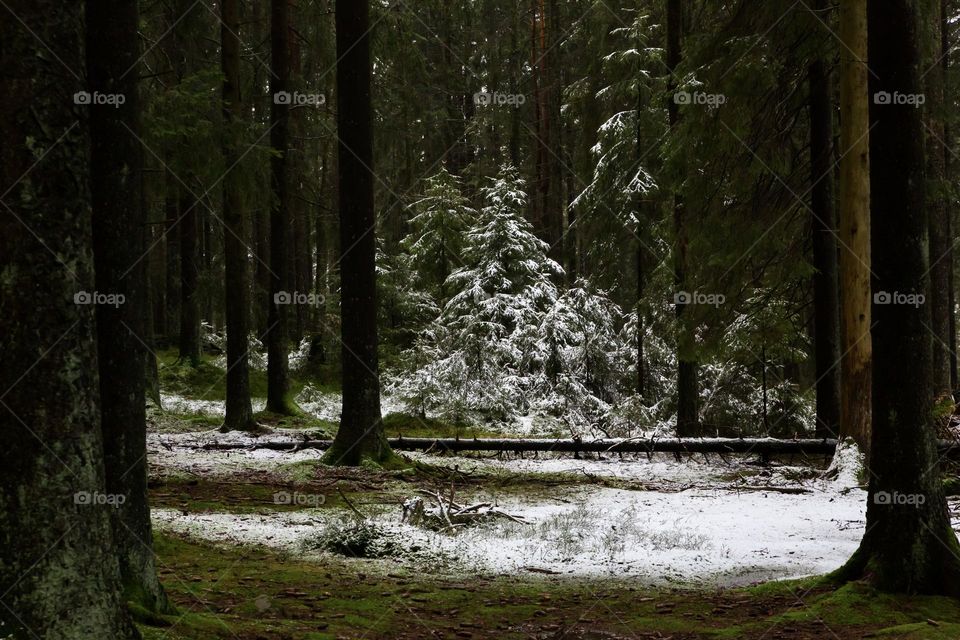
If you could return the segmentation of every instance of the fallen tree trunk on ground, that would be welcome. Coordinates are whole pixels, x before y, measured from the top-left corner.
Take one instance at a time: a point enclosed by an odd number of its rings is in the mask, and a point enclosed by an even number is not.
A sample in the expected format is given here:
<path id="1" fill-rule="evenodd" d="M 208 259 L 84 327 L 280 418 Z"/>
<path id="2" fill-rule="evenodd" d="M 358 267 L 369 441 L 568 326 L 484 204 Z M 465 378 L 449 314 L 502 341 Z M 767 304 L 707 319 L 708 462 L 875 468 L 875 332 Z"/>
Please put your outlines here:
<path id="1" fill-rule="evenodd" d="M 574 439 L 505 439 L 411 438 L 401 437 L 388 439 L 390 446 L 397 450 L 441 452 L 485 451 L 497 452 L 632 453 L 694 453 L 784 455 L 831 455 L 836 447 L 836 440 L 826 439 L 725 438 L 615 439 L 586 440 Z M 202 449 L 219 450 L 268 449 L 282 451 L 296 451 L 304 449 L 328 449 L 331 440 L 304 440 L 297 442 L 266 441 L 254 443 L 208 443 Z M 960 444 L 950 440 L 939 440 L 939 454 L 960 459 Z"/>

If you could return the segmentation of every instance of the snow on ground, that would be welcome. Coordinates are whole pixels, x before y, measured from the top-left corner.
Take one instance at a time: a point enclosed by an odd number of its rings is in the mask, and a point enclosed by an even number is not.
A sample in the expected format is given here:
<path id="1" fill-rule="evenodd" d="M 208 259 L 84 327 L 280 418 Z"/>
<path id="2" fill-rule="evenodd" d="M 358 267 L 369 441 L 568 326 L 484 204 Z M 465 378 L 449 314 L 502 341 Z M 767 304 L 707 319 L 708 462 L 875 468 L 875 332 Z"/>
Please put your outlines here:
<path id="1" fill-rule="evenodd" d="M 164 411 L 185 415 L 225 416 L 225 402 L 221 400 L 201 400 L 191 399 L 178 395 L 161 393 L 161 402 Z M 254 411 L 261 411 L 265 408 L 266 402 L 264 398 L 252 398 L 252 407 Z"/>
<path id="2" fill-rule="evenodd" d="M 590 487 L 559 491 L 551 498 L 529 502 L 513 497 L 499 501 L 502 509 L 530 520 L 529 526 L 505 521 L 463 529 L 456 534 L 436 533 L 402 524 L 398 507 L 373 516 L 375 521 L 405 544 L 443 559 L 437 566 L 427 563 L 426 570 L 512 574 L 525 571 L 544 571 L 583 576 L 613 575 L 640 579 L 649 584 L 730 585 L 824 573 L 839 567 L 855 551 L 864 530 L 865 493 L 861 490 L 841 491 L 827 482 L 808 494 L 710 489 L 675 492 L 635 491 Z M 304 543 L 344 516 L 329 509 L 240 514 L 217 513 L 184 515 L 177 510 L 154 509 L 156 528 L 223 543 L 264 545 L 320 557 L 323 553 L 305 550 Z M 412 569 L 425 570 L 420 559 Z"/>
<path id="3" fill-rule="evenodd" d="M 250 449 L 219 451 L 201 449 L 205 445 L 215 443 L 253 446 L 261 439 L 241 432 L 220 433 L 217 429 L 200 432 L 168 433 L 147 432 L 147 452 L 151 472 L 160 475 L 177 472 L 201 475 L 211 478 L 249 471 L 275 469 L 278 465 L 320 458 L 323 452 L 316 450 L 306 450 L 294 452 L 284 452 L 267 449 Z M 287 429 L 276 429 L 268 437 L 270 441 L 282 441 L 297 442 L 303 439 L 303 431 Z"/>

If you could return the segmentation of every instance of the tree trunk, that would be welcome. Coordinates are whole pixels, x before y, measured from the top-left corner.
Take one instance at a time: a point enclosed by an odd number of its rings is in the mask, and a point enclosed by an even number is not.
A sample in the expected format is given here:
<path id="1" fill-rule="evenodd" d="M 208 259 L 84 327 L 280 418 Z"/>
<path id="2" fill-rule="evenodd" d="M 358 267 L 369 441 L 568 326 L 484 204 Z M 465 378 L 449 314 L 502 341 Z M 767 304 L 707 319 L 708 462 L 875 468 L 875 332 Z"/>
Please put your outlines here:
<path id="1" fill-rule="evenodd" d="M 180 311 L 179 358 L 195 367 L 199 365 L 201 357 L 200 322 L 200 310 L 198 290 L 199 280 L 199 265 L 200 259 L 198 247 L 199 232 L 198 223 L 198 211 L 199 203 L 189 201 L 186 191 L 181 189 L 181 205 L 182 211 L 179 223 L 180 255 Z"/>
<path id="2" fill-rule="evenodd" d="M 866 0 L 843 0 L 840 5 L 841 73 L 840 105 L 841 113 L 840 205 L 840 241 L 844 249 L 840 255 L 841 345 L 841 395 L 840 438 L 853 438 L 864 452 L 869 452 L 871 409 L 871 361 L 870 214 L 870 148 L 868 88 Z"/>
<path id="3" fill-rule="evenodd" d="M 180 249 L 176 233 L 177 222 L 180 216 L 179 207 L 179 185 L 176 179 L 168 169 L 165 173 L 165 196 L 164 205 L 165 217 L 164 244 L 166 261 L 165 284 L 165 292 L 164 297 L 166 306 L 162 326 L 162 333 L 168 346 L 173 344 L 174 332 L 179 330 L 180 297 L 179 290 L 179 270 L 180 264 L 179 253 Z"/>
<path id="4" fill-rule="evenodd" d="M 0 224 L 0 351 L 5 359 L 0 371 L 0 428 L 5 436 L 0 468 L 0 582 L 5 588 L 0 615 L 0 636 L 18 638 L 140 638 L 122 603 L 120 573 L 111 524 L 111 507 L 99 501 L 108 494 L 105 486 L 97 359 L 89 182 L 89 133 L 85 111 L 114 107 L 83 104 L 79 65 L 85 60 L 84 3 L 12 0 L 5 7 L 12 15 L 0 20 L 0 180 L 6 190 Z M 134 377 L 143 380 L 142 359 Z M 128 179 L 136 179 L 136 169 L 129 166 Z M 69 61 L 70 73 L 58 61 Z"/>
<path id="5" fill-rule="evenodd" d="M 839 430 L 841 393 L 839 364 L 840 357 L 838 265 L 836 234 L 836 216 L 834 204 L 833 119 L 831 103 L 831 84 L 827 66 L 823 58 L 818 56 L 809 67 L 809 84 L 811 187 L 811 225 L 813 252 L 814 336 L 816 403 L 816 436 L 821 437 L 837 437 Z M 819 0 L 814 10 L 826 9 L 826 0 Z"/>
<path id="6" fill-rule="evenodd" d="M 289 101 L 277 98 L 282 94 L 289 95 L 289 17 L 289 0 L 271 0 L 271 80 L 273 100 L 271 106 L 271 145 L 278 154 L 271 157 L 271 171 L 272 203 L 270 219 L 270 285 L 268 305 L 268 327 L 266 336 L 268 352 L 268 372 L 267 411 L 289 415 L 295 413 L 289 394 L 287 320 L 289 293 L 285 291 L 285 283 L 290 204 L 288 168 L 289 164 Z"/>
<path id="7" fill-rule="evenodd" d="M 324 459 L 331 464 L 357 465 L 363 458 L 386 462 L 394 456 L 384 436 L 380 406 L 375 258 L 375 219 L 373 185 L 373 147 L 369 26 L 369 4 L 364 0 L 336 0 L 338 171 L 340 222 L 341 271 L 342 411 L 340 426 L 333 446 Z"/>
<path id="8" fill-rule="evenodd" d="M 254 430 L 257 426 L 253 416 L 250 399 L 248 365 L 249 301 L 247 252 L 243 205 L 241 194 L 242 174 L 237 164 L 242 160 L 236 124 L 243 120 L 240 87 L 240 56 L 238 0 L 221 0 L 221 60 L 224 79 L 222 91 L 224 128 L 223 150 L 225 174 L 223 184 L 224 257 L 225 269 L 225 313 L 227 340 L 227 374 L 224 430 Z"/>
<path id="9" fill-rule="evenodd" d="M 97 293 L 122 296 L 122 304 L 96 304 L 97 337 L 104 454 L 107 494 L 125 495 L 127 500 L 111 511 L 114 539 L 125 597 L 155 612 L 170 609 L 157 575 L 154 559 L 147 491 L 145 394 L 145 363 L 147 339 L 144 322 L 147 300 L 143 238 L 146 220 L 142 206 L 142 148 L 138 139 L 140 127 L 137 65 L 140 54 L 138 34 L 139 14 L 137 4 L 121 0 L 96 0 L 87 3 L 87 69 L 92 92 L 123 95 L 124 103 L 116 108 L 97 106 L 90 108 L 92 229 Z"/>
<path id="10" fill-rule="evenodd" d="M 678 364 L 677 387 L 677 436 L 684 437 L 698 435 L 700 430 L 698 411 L 698 379 L 697 364 L 693 357 L 695 337 L 685 316 L 686 304 L 679 301 L 675 306 L 677 322 L 677 354 Z M 667 40 L 666 63 L 670 74 L 669 87 L 674 87 L 674 74 L 681 60 L 681 44 L 683 24 L 683 8 L 681 0 L 667 0 Z M 674 259 L 675 281 L 678 293 L 686 288 L 687 232 L 684 216 L 685 210 L 682 194 L 674 193 L 674 221 L 675 243 Z M 668 105 L 668 114 L 671 130 L 679 125 L 679 112 L 671 90 Z"/>
<path id="11" fill-rule="evenodd" d="M 929 181 L 928 203 L 931 294 L 927 299 L 930 305 L 933 340 L 933 391 L 936 401 L 948 402 L 952 411 L 952 404 L 950 328 L 953 319 L 953 312 L 950 303 L 950 273 L 953 269 L 951 248 L 953 243 L 950 233 L 947 177 L 946 173 L 944 67 L 940 64 L 940 57 L 945 53 L 942 49 L 940 1 L 923 4 L 926 15 L 923 22 L 926 28 L 923 40 L 927 45 L 924 52 L 925 88 L 926 103 L 923 111 L 925 119 L 927 177 Z"/>
<path id="12" fill-rule="evenodd" d="M 843 572 L 846 577 L 865 577 L 882 591 L 960 595 L 960 545 L 952 528 L 941 483 L 932 413 L 932 337 L 930 331 L 930 307 L 926 304 L 900 303 L 895 299 L 874 305 L 873 347 L 873 430 L 866 532 L 860 547 Z M 910 294 L 926 294 L 929 284 L 928 223 L 925 205 L 924 137 L 921 110 L 914 105 L 898 103 L 895 98 L 887 103 L 875 100 L 870 106 L 871 134 L 872 252 L 875 290 Z M 914 96 L 920 95 L 920 5 L 909 0 L 887 0 L 868 3 L 871 81 L 869 95 Z"/>

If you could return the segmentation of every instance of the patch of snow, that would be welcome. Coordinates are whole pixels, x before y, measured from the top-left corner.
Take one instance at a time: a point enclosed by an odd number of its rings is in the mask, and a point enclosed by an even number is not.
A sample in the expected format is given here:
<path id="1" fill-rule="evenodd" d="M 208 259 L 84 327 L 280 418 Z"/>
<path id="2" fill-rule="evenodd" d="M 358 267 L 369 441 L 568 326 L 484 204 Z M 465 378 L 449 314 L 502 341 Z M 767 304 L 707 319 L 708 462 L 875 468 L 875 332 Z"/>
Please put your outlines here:
<path id="1" fill-rule="evenodd" d="M 163 410 L 179 414 L 190 415 L 221 416 L 225 416 L 225 400 L 201 400 L 186 398 L 176 394 L 161 393 L 161 399 Z M 265 409 L 266 402 L 265 398 L 251 398 L 252 407 L 255 412 Z"/>
<path id="2" fill-rule="evenodd" d="M 860 486 L 865 467 L 865 456 L 856 442 L 850 437 L 838 443 L 833 459 L 827 471 L 827 476 L 833 478 L 836 486 L 843 488 L 854 488 Z"/>
<path id="3" fill-rule="evenodd" d="M 458 565 L 444 567 L 449 571 L 512 574 L 532 568 L 580 576 L 612 575 L 637 578 L 649 584 L 734 585 L 767 579 L 790 578 L 827 572 L 840 566 L 855 550 L 863 534 L 866 493 L 859 489 L 842 493 L 827 483 L 807 494 L 789 495 L 771 491 L 692 490 L 679 492 L 642 492 L 592 487 L 558 490 L 551 498 L 534 502 L 512 497 L 498 501 L 503 510 L 531 521 L 530 526 L 504 521 L 463 529 L 454 535 L 423 530 L 401 523 L 399 508 L 373 516 L 376 522 L 409 545 L 420 547 L 443 558 L 460 558 Z M 285 550 L 302 550 L 306 541 L 343 517 L 343 512 L 335 509 L 271 512 L 252 514 L 213 513 L 184 515 L 176 510 L 156 509 L 153 513 L 155 527 L 220 543 L 265 545 Z M 415 570 L 437 570 L 429 566 L 417 566 Z M 312 552 L 319 560 L 325 554 Z"/>

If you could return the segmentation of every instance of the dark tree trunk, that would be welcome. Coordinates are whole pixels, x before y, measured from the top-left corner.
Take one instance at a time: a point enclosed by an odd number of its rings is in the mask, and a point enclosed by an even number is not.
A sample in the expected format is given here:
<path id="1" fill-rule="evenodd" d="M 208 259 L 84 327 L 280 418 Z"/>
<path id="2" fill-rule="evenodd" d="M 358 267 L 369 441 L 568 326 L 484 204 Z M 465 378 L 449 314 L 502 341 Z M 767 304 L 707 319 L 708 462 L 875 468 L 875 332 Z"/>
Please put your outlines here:
<path id="1" fill-rule="evenodd" d="M 144 319 L 147 300 L 143 238 L 146 220 L 142 206 L 142 150 L 138 138 L 140 126 L 137 65 L 139 56 L 138 5 L 124 0 L 92 0 L 87 3 L 87 65 L 91 91 L 125 96 L 120 107 L 94 106 L 90 109 L 92 229 L 97 292 L 123 296 L 122 304 L 96 304 L 96 321 L 106 485 L 107 493 L 127 496 L 124 502 L 110 512 L 125 597 L 155 612 L 170 609 L 155 568 L 147 491 L 145 391 L 144 360 L 147 355 Z"/>
<path id="2" fill-rule="evenodd" d="M 165 220 L 164 242 L 166 262 L 165 281 L 165 307 L 162 325 L 162 333 L 168 346 L 173 344 L 174 333 L 179 327 L 180 300 L 179 285 L 180 250 L 177 233 L 177 222 L 180 216 L 179 207 L 179 184 L 169 170 L 165 172 L 165 198 L 164 202 Z"/>
<path id="3" fill-rule="evenodd" d="M 188 198 L 181 197 L 181 217 L 178 224 L 180 244 L 180 314 L 179 357 L 193 366 L 199 365 L 201 357 L 200 324 L 200 309 L 198 289 L 199 281 L 199 265 L 200 259 L 198 247 L 199 234 L 198 219 L 198 203 L 190 202 Z M 180 196 L 187 195 L 183 189 Z"/>
<path id="4" fill-rule="evenodd" d="M 369 7 L 366 1 L 336 0 L 338 166 L 341 262 L 342 416 L 335 443 L 324 459 L 333 464 L 356 465 L 364 458 L 380 461 L 388 461 L 393 454 L 384 436 L 380 406 L 375 258 L 375 219 L 373 189 L 373 151 L 369 22 Z"/>
<path id="5" fill-rule="evenodd" d="M 950 236 L 948 189 L 946 170 L 945 83 L 945 70 L 939 60 L 945 53 L 942 49 L 940 1 L 924 3 L 926 32 L 924 40 L 927 44 L 924 57 L 926 102 L 924 111 L 925 122 L 927 170 L 930 190 L 927 198 L 930 224 L 929 237 L 931 294 L 929 298 L 933 339 L 933 393 L 937 401 L 949 402 L 952 407 L 951 361 L 952 357 L 950 327 L 953 321 L 953 313 L 950 303 L 950 275 L 953 268 L 951 247 L 954 241 Z"/>
<path id="6" fill-rule="evenodd" d="M 290 224 L 289 168 L 289 101 L 277 99 L 278 95 L 289 91 L 289 0 L 271 0 L 271 79 L 273 99 L 271 106 L 271 145 L 280 155 L 271 156 L 271 185 L 273 194 L 270 221 L 270 286 L 268 304 L 268 327 L 267 331 L 268 365 L 267 411 L 289 415 L 295 413 L 289 395 L 287 323 L 288 295 L 285 289 L 287 251 L 287 237 Z"/>
<path id="7" fill-rule="evenodd" d="M 895 300 L 888 304 L 873 304 L 873 430 L 866 531 L 862 544 L 845 569 L 846 577 L 865 576 L 880 589 L 890 591 L 960 594 L 960 546 L 952 529 L 940 478 L 932 411 L 932 342 L 929 304 L 897 304 Z M 873 291 L 928 294 L 928 223 L 925 205 L 924 136 L 921 110 L 909 104 L 876 104 L 871 103 L 871 192 Z M 867 3 L 870 59 L 870 96 L 885 91 L 903 95 L 920 94 L 920 5 L 909 0 L 889 0 Z"/>
<path id="8" fill-rule="evenodd" d="M 690 320 L 684 317 L 687 305 L 679 302 L 675 305 L 677 322 L 677 354 L 678 364 L 677 387 L 677 436 L 684 437 L 699 435 L 698 396 L 698 377 L 697 364 L 693 357 L 695 346 L 692 330 L 688 325 Z M 667 0 L 667 40 L 666 63 L 671 76 L 669 83 L 671 89 L 675 85 L 674 74 L 681 60 L 681 44 L 683 24 L 683 11 L 682 0 Z M 673 214 L 675 238 L 674 265 L 677 292 L 684 291 L 686 287 L 687 239 L 687 224 L 684 218 L 685 208 L 681 193 L 675 193 Z M 679 112 L 671 90 L 668 105 L 669 124 L 672 129 L 679 125 Z"/>
<path id="9" fill-rule="evenodd" d="M 93 272 L 89 183 L 89 134 L 85 111 L 112 107 L 75 104 L 75 95 L 86 89 L 79 80 L 85 55 L 83 3 L 12 0 L 4 6 L 11 14 L 0 21 L 0 181 L 6 188 L 0 220 L 0 349 L 5 363 L 0 369 L 0 428 L 5 437 L 0 462 L 0 582 L 4 590 L 0 619 L 0 636 L 18 638 L 140 638 L 123 605 L 119 566 L 111 524 L 110 505 L 97 504 L 106 493 L 100 413 L 95 317 L 91 294 L 96 290 Z M 142 359 L 134 377 L 143 380 Z M 69 61 L 70 71 L 56 61 Z"/>
<path id="10" fill-rule="evenodd" d="M 811 160 L 811 227 L 813 251 L 814 335 L 816 402 L 816 436 L 821 437 L 837 437 L 840 417 L 840 357 L 838 263 L 836 235 L 836 214 L 834 204 L 834 165 L 832 153 L 833 123 L 829 72 L 823 59 L 819 57 L 809 67 L 810 152 Z M 816 7 L 817 11 L 825 8 L 825 0 L 820 0 Z"/>
<path id="11" fill-rule="evenodd" d="M 240 54 L 238 0 L 222 0 L 221 5 L 221 60 L 224 79 L 222 92 L 224 127 L 223 151 L 226 174 L 223 179 L 223 206 L 225 281 L 225 313 L 227 340 L 227 374 L 224 430 L 254 430 L 256 426 L 251 407 L 248 366 L 249 303 L 247 251 L 244 214 L 241 193 L 242 176 L 238 164 L 242 157 L 235 125 L 244 119 L 240 88 Z"/>

